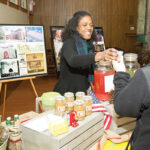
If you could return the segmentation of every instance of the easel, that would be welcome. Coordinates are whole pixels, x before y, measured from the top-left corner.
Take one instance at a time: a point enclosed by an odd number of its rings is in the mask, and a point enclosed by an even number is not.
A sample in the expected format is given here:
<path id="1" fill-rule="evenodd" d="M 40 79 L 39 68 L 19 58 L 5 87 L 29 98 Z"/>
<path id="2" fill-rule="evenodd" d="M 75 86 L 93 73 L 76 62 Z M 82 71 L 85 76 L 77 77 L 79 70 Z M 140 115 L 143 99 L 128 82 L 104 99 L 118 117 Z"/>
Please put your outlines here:
<path id="1" fill-rule="evenodd" d="M 38 95 L 34 84 L 32 80 L 33 79 L 37 78 L 34 76 L 32 77 L 27 77 L 23 78 L 13 79 L 8 80 L 0 81 L 0 92 L 1 94 L 2 84 L 4 84 L 4 94 L 3 103 L 2 110 L 3 108 L 2 113 L 2 120 L 4 120 L 5 111 L 6 99 L 7 87 L 7 83 L 10 82 L 24 80 L 30 80 L 31 85 L 33 89 L 35 96 L 38 97 Z M 39 106 L 42 111 L 42 107 L 40 102 L 39 101 Z"/>

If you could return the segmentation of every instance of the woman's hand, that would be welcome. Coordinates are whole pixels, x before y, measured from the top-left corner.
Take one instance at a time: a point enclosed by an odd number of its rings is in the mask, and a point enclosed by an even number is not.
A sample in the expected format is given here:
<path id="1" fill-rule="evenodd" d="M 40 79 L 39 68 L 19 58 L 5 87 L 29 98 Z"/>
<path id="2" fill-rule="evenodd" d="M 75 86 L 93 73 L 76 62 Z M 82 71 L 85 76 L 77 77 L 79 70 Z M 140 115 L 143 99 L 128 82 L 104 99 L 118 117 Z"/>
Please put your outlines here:
<path id="1" fill-rule="evenodd" d="M 118 51 L 117 50 L 113 48 L 108 48 L 110 49 L 105 50 L 102 52 L 100 52 L 96 53 L 95 57 L 95 61 L 105 60 L 109 61 L 116 60 L 114 61 L 119 61 L 118 56 Z"/>

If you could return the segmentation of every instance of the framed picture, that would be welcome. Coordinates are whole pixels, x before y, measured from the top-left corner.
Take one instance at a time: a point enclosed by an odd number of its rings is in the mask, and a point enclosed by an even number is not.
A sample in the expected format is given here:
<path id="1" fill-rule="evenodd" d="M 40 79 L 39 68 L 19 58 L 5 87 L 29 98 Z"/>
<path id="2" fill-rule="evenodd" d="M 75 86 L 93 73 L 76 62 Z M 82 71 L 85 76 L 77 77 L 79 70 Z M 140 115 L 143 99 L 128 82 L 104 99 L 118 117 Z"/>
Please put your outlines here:
<path id="1" fill-rule="evenodd" d="M 101 27 L 95 27 L 94 30 L 96 37 L 96 41 L 94 41 L 95 51 L 104 51 L 105 49 L 104 36 L 103 32 L 103 28 Z"/>
<path id="2" fill-rule="evenodd" d="M 27 8 L 27 0 L 20 0 L 20 5 L 21 9 L 22 9 L 26 10 Z"/>
<path id="3" fill-rule="evenodd" d="M 14 4 L 19 5 L 18 0 L 11 0 L 8 2 L 10 2 Z"/>
<path id="4" fill-rule="evenodd" d="M 19 0 L 9 0 L 9 6 L 13 7 L 14 8 L 19 9 Z"/>
<path id="5" fill-rule="evenodd" d="M 62 26 L 50 26 L 50 30 L 52 42 L 52 47 L 54 52 L 55 58 L 56 68 L 57 72 L 60 71 L 60 54 L 63 43 L 62 40 L 62 33 L 64 29 L 64 27 Z"/>

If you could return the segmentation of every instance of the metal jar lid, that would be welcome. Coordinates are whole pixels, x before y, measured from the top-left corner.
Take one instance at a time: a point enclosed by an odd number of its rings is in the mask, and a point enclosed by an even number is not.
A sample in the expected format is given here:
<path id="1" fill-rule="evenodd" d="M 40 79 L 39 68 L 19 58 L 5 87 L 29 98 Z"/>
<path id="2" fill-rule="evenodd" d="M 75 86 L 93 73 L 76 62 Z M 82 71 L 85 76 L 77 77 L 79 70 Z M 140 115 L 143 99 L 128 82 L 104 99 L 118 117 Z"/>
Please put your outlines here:
<path id="1" fill-rule="evenodd" d="M 75 96 L 84 96 L 85 94 L 85 92 L 79 91 L 77 92 L 76 92 Z"/>
<path id="2" fill-rule="evenodd" d="M 65 95 L 63 96 L 69 98 L 67 97 L 71 98 L 69 97 L 74 97 L 74 94 L 71 92 L 67 92 L 64 94 Z"/>
<path id="3" fill-rule="evenodd" d="M 134 53 L 126 53 L 128 54 L 124 54 L 124 57 L 125 61 L 137 61 L 137 59 L 138 55 Z"/>
<path id="4" fill-rule="evenodd" d="M 84 101 L 79 99 L 79 100 L 74 101 L 74 106 L 79 105 L 83 105 L 84 106 L 85 105 Z"/>
<path id="5" fill-rule="evenodd" d="M 112 62 L 110 61 L 106 61 L 102 60 L 100 61 L 96 64 L 103 66 L 111 66 L 112 64 Z"/>
<path id="6" fill-rule="evenodd" d="M 85 95 L 84 97 L 83 95 L 83 100 L 86 101 L 92 101 L 92 97 L 89 95 Z"/>

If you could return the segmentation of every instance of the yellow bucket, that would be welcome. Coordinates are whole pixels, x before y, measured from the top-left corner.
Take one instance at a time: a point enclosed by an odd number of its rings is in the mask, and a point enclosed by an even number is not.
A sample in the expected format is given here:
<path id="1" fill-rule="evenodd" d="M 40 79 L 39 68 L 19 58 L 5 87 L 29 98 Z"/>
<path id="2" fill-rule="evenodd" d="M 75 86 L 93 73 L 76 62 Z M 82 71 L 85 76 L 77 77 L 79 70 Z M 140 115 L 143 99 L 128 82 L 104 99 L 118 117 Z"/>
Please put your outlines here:
<path id="1" fill-rule="evenodd" d="M 125 150 L 126 146 L 127 146 L 128 142 L 125 142 L 117 144 L 114 143 L 109 140 L 107 140 L 107 141 L 104 145 L 102 149 L 103 150 Z M 130 145 L 128 149 L 129 150 L 130 150 Z"/>

